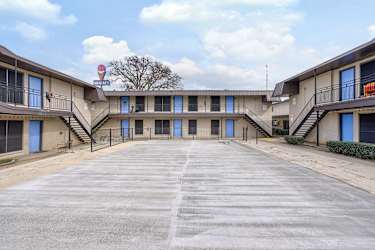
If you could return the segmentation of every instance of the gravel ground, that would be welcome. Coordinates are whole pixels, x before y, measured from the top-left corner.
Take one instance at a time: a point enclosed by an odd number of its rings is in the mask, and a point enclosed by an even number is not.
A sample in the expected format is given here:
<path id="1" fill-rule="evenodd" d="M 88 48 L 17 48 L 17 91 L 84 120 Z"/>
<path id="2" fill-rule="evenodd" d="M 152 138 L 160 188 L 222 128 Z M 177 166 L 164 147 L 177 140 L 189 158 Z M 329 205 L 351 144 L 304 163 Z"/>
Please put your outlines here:
<path id="1" fill-rule="evenodd" d="M 0 191 L 0 249 L 203 249 L 375 249 L 375 196 L 329 177 L 319 174 L 308 169 L 273 157 L 262 152 L 233 143 L 220 143 L 216 141 L 150 141 L 138 143 L 95 159 L 87 160 L 53 174 Z"/>

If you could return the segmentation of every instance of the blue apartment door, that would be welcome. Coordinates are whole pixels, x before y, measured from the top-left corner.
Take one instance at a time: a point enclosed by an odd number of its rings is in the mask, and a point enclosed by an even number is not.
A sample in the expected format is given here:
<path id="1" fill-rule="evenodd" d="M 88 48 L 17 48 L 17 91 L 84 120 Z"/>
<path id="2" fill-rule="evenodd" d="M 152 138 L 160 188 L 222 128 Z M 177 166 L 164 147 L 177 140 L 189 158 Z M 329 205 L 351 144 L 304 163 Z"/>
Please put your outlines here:
<path id="1" fill-rule="evenodd" d="M 235 137 L 234 136 L 234 120 L 230 119 L 226 120 L 226 137 L 229 138 Z"/>
<path id="2" fill-rule="evenodd" d="M 351 69 L 344 70 L 340 72 L 340 100 L 349 100 L 354 99 L 355 91 L 355 68 L 349 68 Z"/>
<path id="3" fill-rule="evenodd" d="M 234 113 L 234 97 L 232 96 L 226 96 L 226 112 L 229 113 Z"/>
<path id="4" fill-rule="evenodd" d="M 174 134 L 173 132 L 174 137 L 182 137 L 182 121 L 181 119 L 177 119 L 173 121 L 173 128 Z"/>
<path id="5" fill-rule="evenodd" d="M 37 120 L 33 120 L 29 122 L 29 152 L 32 153 L 40 152 L 41 150 L 41 121 Z"/>
<path id="6" fill-rule="evenodd" d="M 126 138 L 130 137 L 129 136 L 129 120 L 122 120 L 121 122 L 122 136 Z"/>
<path id="7" fill-rule="evenodd" d="M 122 114 L 126 114 L 129 113 L 129 98 L 128 96 L 125 96 L 121 97 L 121 112 Z"/>
<path id="8" fill-rule="evenodd" d="M 41 108 L 42 106 L 42 79 L 36 77 L 30 76 L 29 77 L 29 92 L 28 96 L 29 102 L 29 106 L 35 108 Z"/>
<path id="9" fill-rule="evenodd" d="M 341 114 L 340 120 L 340 127 L 341 141 L 345 141 L 352 142 L 353 140 L 353 113 L 347 113 L 345 114 Z"/>
<path id="10" fill-rule="evenodd" d="M 182 113 L 183 111 L 183 97 L 181 96 L 174 96 L 174 112 L 177 113 Z"/>

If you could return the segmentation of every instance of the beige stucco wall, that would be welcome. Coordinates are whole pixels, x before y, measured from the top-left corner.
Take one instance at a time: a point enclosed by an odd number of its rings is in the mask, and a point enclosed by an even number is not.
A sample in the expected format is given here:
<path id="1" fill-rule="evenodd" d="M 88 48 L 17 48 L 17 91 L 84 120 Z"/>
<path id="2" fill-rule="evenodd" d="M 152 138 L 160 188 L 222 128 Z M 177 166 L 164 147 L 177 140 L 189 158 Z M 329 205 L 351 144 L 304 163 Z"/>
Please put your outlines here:
<path id="1" fill-rule="evenodd" d="M 0 159 L 10 157 L 16 157 L 24 155 L 29 154 L 29 120 L 38 120 L 43 121 L 42 128 L 42 151 L 48 151 L 56 149 L 60 146 L 68 142 L 68 138 L 69 131 L 67 127 L 59 117 L 51 117 L 29 116 L 7 115 L 0 115 L 0 120 L 14 120 L 23 121 L 22 150 L 3 154 L 0 154 Z M 71 138 L 73 145 L 77 145 L 81 143 L 76 136 L 71 132 Z"/>
<path id="2" fill-rule="evenodd" d="M 333 140 L 334 141 L 340 140 L 340 113 L 353 113 L 353 142 L 360 142 L 360 114 L 375 113 L 375 109 L 369 109 L 364 109 L 346 110 L 338 112 L 331 112 L 326 115 L 321 121 L 319 125 L 320 126 L 319 133 L 319 139 L 320 143 L 325 144 L 329 141 Z M 306 138 L 306 141 L 316 143 L 317 137 L 317 128 L 314 128 Z"/>
<path id="3" fill-rule="evenodd" d="M 219 120 L 221 125 L 220 128 L 221 133 L 218 134 L 225 138 L 226 125 L 225 123 L 226 119 L 218 117 L 216 118 L 182 118 L 182 128 L 183 138 L 191 139 L 195 138 L 206 139 L 213 139 L 219 137 L 216 135 L 211 135 L 211 120 Z M 146 139 L 150 137 L 150 130 L 151 132 L 151 138 L 169 138 L 170 136 L 166 135 L 156 135 L 154 130 L 155 126 L 155 120 L 164 120 L 167 118 L 158 117 L 150 118 L 138 119 L 143 121 L 144 135 L 134 135 L 134 139 Z M 243 135 L 243 129 L 248 127 L 248 138 L 256 138 L 256 130 L 246 121 L 242 118 L 235 118 L 235 138 L 241 139 Z M 110 119 L 101 127 L 100 131 L 107 130 L 111 128 L 115 131 L 121 128 L 121 119 Z M 197 135 L 193 136 L 188 134 L 188 120 L 197 120 Z M 134 129 L 135 125 L 135 120 L 139 120 L 136 118 L 129 119 L 130 128 Z M 173 134 L 173 119 L 166 119 L 170 121 L 171 136 Z"/>
<path id="4" fill-rule="evenodd" d="M 42 120 L 43 122 L 42 137 L 42 150 L 45 151 L 56 149 L 58 145 L 65 144 L 68 142 L 69 134 L 69 130 L 68 128 L 59 117 L 53 117 L 51 118 L 47 118 L 35 119 L 38 120 Z M 71 132 L 71 137 L 73 145 L 77 145 L 81 143 L 80 142 L 73 132 Z"/>
<path id="5" fill-rule="evenodd" d="M 280 116 L 289 116 L 289 101 L 285 101 L 285 102 L 276 103 L 272 104 L 272 115 L 273 117 Z"/>
<path id="6" fill-rule="evenodd" d="M 92 121 L 99 115 L 101 115 L 101 112 L 108 108 L 109 106 L 109 102 L 93 102 L 95 103 L 91 103 L 91 106 L 90 104 L 89 108 L 91 112 L 90 116 Z"/>
<path id="7" fill-rule="evenodd" d="M 324 144 L 328 141 L 333 140 L 338 140 L 340 139 L 339 130 L 340 132 L 339 125 L 339 114 L 336 112 L 332 112 L 328 114 L 320 121 L 319 126 L 319 133 L 320 143 Z M 311 142 L 316 142 L 316 138 L 317 128 L 315 127 L 306 138 L 306 141 Z"/>
<path id="8" fill-rule="evenodd" d="M 72 99 L 74 103 L 79 110 L 82 115 L 83 115 L 87 122 L 91 125 L 91 109 L 90 111 L 91 102 L 84 99 L 84 88 L 79 86 L 73 85 L 72 92 Z"/>

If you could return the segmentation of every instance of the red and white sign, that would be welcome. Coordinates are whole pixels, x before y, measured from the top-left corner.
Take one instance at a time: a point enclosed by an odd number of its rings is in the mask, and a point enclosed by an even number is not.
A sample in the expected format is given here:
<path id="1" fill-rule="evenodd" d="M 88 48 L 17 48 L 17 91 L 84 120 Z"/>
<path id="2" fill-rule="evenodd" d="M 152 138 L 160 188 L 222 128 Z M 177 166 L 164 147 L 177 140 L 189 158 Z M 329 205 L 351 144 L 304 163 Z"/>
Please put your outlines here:
<path id="1" fill-rule="evenodd" d="M 97 86 L 101 87 L 106 86 L 108 86 L 112 83 L 108 80 L 104 80 L 106 73 L 106 66 L 102 64 L 99 64 L 97 68 L 97 72 L 100 80 L 94 80 L 94 85 Z"/>
<path id="2" fill-rule="evenodd" d="M 106 74 L 106 66 L 102 64 L 101 64 L 97 66 L 99 67 L 98 68 L 97 70 L 99 77 L 100 80 L 103 81 Z"/>

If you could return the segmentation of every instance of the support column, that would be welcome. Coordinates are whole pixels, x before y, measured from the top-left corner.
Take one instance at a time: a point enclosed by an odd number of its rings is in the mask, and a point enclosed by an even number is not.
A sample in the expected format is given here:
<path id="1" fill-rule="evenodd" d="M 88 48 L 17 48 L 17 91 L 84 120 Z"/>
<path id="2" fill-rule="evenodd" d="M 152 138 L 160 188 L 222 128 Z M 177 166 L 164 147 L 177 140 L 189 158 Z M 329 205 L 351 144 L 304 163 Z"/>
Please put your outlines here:
<path id="1" fill-rule="evenodd" d="M 330 99 L 331 97 L 330 101 L 333 102 L 334 100 L 334 91 L 333 93 L 334 89 L 334 72 L 335 71 L 331 70 L 331 89 L 330 93 L 331 91 Z"/>
<path id="2" fill-rule="evenodd" d="M 72 113 L 73 109 L 73 85 L 71 81 L 70 83 L 70 110 Z"/>
<path id="3" fill-rule="evenodd" d="M 317 79 L 316 70 L 314 70 L 314 107 L 316 107 L 317 103 Z M 320 114 L 318 109 L 316 112 L 317 114 L 317 118 L 316 135 L 316 145 L 318 146 L 320 145 L 319 140 L 319 118 Z"/>
<path id="4" fill-rule="evenodd" d="M 68 120 L 69 124 L 68 129 L 69 133 L 68 134 L 68 148 L 71 149 L 71 117 L 69 116 Z"/>
<path id="5" fill-rule="evenodd" d="M 314 70 L 314 103 L 316 106 L 317 102 L 317 81 L 316 70 Z"/>
<path id="6" fill-rule="evenodd" d="M 317 133 L 316 134 L 316 145 L 319 146 L 320 146 L 320 143 L 319 136 L 320 138 L 319 134 L 320 120 L 319 115 L 320 117 L 320 112 L 321 111 L 317 110 L 317 120 L 318 118 L 317 123 L 317 125 L 316 129 Z"/>
<path id="7" fill-rule="evenodd" d="M 16 107 L 16 92 L 18 80 L 17 72 L 18 68 L 18 61 L 19 60 L 15 59 L 15 83 L 13 93 L 13 102 Z M 9 82 L 8 83 L 9 85 Z"/>

